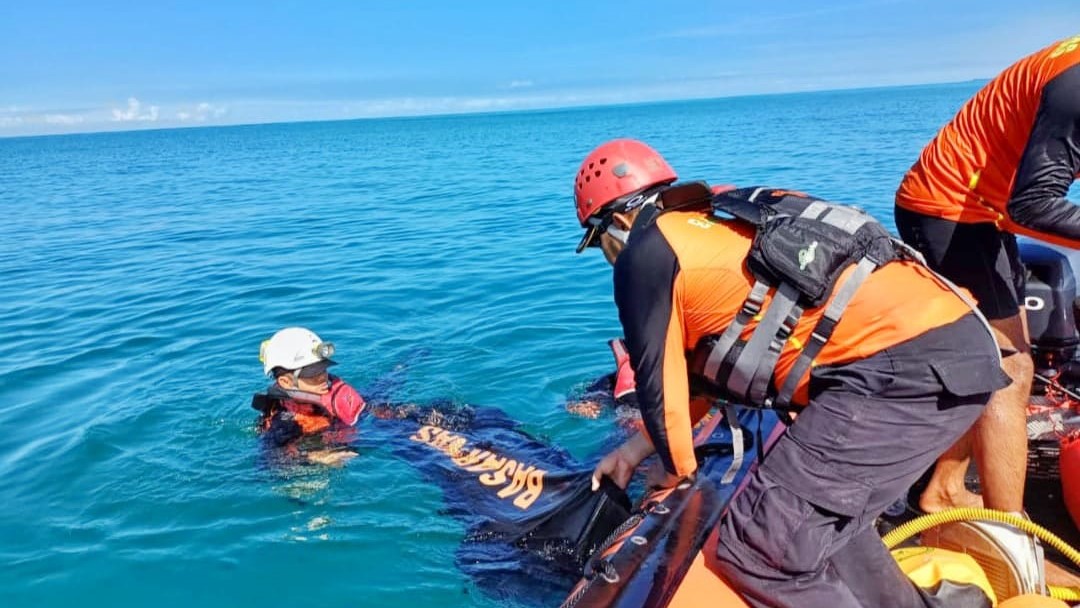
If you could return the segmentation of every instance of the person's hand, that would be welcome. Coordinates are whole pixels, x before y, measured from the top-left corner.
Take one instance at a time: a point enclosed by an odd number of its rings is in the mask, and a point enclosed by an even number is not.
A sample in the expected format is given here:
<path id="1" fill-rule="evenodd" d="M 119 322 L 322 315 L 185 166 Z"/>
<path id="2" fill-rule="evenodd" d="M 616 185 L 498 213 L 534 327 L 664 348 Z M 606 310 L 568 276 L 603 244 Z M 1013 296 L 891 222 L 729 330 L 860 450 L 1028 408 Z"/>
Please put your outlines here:
<path id="1" fill-rule="evenodd" d="M 646 477 L 646 487 L 649 491 L 666 489 L 673 487 L 680 482 L 682 478 L 668 473 L 661 462 L 657 461 L 649 468 Z"/>
<path id="2" fill-rule="evenodd" d="M 339 378 L 332 376 L 331 390 L 321 396 L 321 405 L 338 419 L 347 425 L 352 426 L 357 423 L 366 406 L 365 400 L 353 387 Z"/>
<path id="3" fill-rule="evenodd" d="M 610 478 L 621 488 L 625 489 L 638 465 L 653 452 L 653 448 L 647 437 L 642 432 L 632 436 L 615 450 L 603 458 L 597 465 L 593 473 L 591 487 L 594 492 L 599 489 L 601 477 L 605 475 Z"/>
<path id="4" fill-rule="evenodd" d="M 625 489 L 639 463 L 629 458 L 620 445 L 620 447 L 606 455 L 597 465 L 592 475 L 591 486 L 593 492 L 599 490 L 601 478 L 606 475 L 610 478 L 621 488 Z"/>
<path id="5" fill-rule="evenodd" d="M 582 400 L 580 401 L 568 402 L 565 409 L 572 414 L 591 419 L 597 419 L 602 411 L 603 407 L 600 403 L 594 400 Z"/>
<path id="6" fill-rule="evenodd" d="M 629 353 L 626 347 L 625 342 L 621 339 L 609 340 L 609 345 L 615 357 L 616 363 L 616 370 L 614 374 L 612 393 L 613 398 L 617 400 L 621 399 L 632 393 L 636 392 L 636 386 L 635 373 L 631 363 Z"/>
<path id="7" fill-rule="evenodd" d="M 385 405 L 376 405 L 371 408 L 371 414 L 376 418 L 385 420 L 395 418 L 396 414 L 392 407 Z"/>

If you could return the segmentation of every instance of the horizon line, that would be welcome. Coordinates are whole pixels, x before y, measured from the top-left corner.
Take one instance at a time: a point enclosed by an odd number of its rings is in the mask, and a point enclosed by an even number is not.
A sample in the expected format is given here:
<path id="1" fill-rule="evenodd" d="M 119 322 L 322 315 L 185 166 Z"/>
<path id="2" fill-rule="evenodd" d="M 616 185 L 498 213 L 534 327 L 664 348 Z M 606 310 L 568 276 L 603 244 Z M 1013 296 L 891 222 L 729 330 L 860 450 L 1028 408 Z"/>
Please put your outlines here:
<path id="1" fill-rule="evenodd" d="M 6 135 L 0 134 L 0 140 L 81 136 L 93 136 L 126 133 L 137 133 L 182 130 L 239 128 L 273 125 L 290 125 L 364 121 L 413 120 L 435 118 L 466 117 L 477 117 L 498 115 L 536 113 L 667 104 L 671 103 L 694 102 L 762 97 L 774 97 L 843 92 L 852 92 L 936 86 L 957 85 L 989 81 L 991 77 L 977 77 L 963 80 L 817 89 L 761 93 L 745 93 L 699 97 L 686 97 L 603 103 L 586 103 L 527 108 L 440 112 L 409 114 L 390 114 L 382 116 L 365 116 L 350 118 L 335 118 L 296 120 L 274 120 L 220 124 L 198 124 L 119 129 L 106 129 L 74 132 Z"/>

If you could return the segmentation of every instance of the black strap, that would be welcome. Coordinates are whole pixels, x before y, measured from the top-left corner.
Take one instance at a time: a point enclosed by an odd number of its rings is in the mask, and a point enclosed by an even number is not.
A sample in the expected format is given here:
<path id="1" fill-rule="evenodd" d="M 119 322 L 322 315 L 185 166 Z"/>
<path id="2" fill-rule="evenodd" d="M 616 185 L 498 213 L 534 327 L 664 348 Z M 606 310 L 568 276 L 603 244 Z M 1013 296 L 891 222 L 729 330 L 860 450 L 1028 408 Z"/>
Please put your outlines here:
<path id="1" fill-rule="evenodd" d="M 629 239 L 632 239 L 639 232 L 649 227 L 655 220 L 662 211 L 654 204 L 649 203 L 642 205 L 629 231 Z"/>

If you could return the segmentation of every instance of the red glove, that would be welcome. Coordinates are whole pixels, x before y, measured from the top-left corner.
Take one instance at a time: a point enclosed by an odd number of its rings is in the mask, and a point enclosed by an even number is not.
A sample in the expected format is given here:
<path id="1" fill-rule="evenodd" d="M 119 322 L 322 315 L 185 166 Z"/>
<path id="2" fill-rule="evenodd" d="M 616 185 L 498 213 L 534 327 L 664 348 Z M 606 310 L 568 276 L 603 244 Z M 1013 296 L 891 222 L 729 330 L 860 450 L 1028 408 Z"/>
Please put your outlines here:
<path id="1" fill-rule="evenodd" d="M 332 376 L 330 390 L 321 397 L 322 406 L 347 425 L 352 426 L 357 423 L 361 414 L 366 406 L 364 399 L 354 388 L 339 378 Z"/>
<path id="2" fill-rule="evenodd" d="M 617 368 L 615 374 L 613 389 L 613 398 L 618 399 L 636 391 L 636 386 L 634 372 L 630 361 L 629 354 L 622 339 L 613 339 L 608 342 L 616 361 Z"/>

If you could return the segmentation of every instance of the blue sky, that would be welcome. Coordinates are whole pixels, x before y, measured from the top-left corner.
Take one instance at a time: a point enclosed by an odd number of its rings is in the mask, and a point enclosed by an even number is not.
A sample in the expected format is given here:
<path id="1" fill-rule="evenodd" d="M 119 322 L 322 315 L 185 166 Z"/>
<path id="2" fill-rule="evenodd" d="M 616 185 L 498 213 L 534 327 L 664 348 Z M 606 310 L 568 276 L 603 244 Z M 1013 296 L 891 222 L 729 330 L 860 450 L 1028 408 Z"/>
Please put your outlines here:
<path id="1" fill-rule="evenodd" d="M 11 0 L 0 5 L 0 136 L 52 133 L 507 110 L 966 80 L 989 77 L 1016 59 L 1057 39 L 1080 33 L 1080 1 L 948 0 L 767 0 L 752 1 L 609 0 L 528 2 L 475 0 L 297 1 L 69 2 Z"/>

